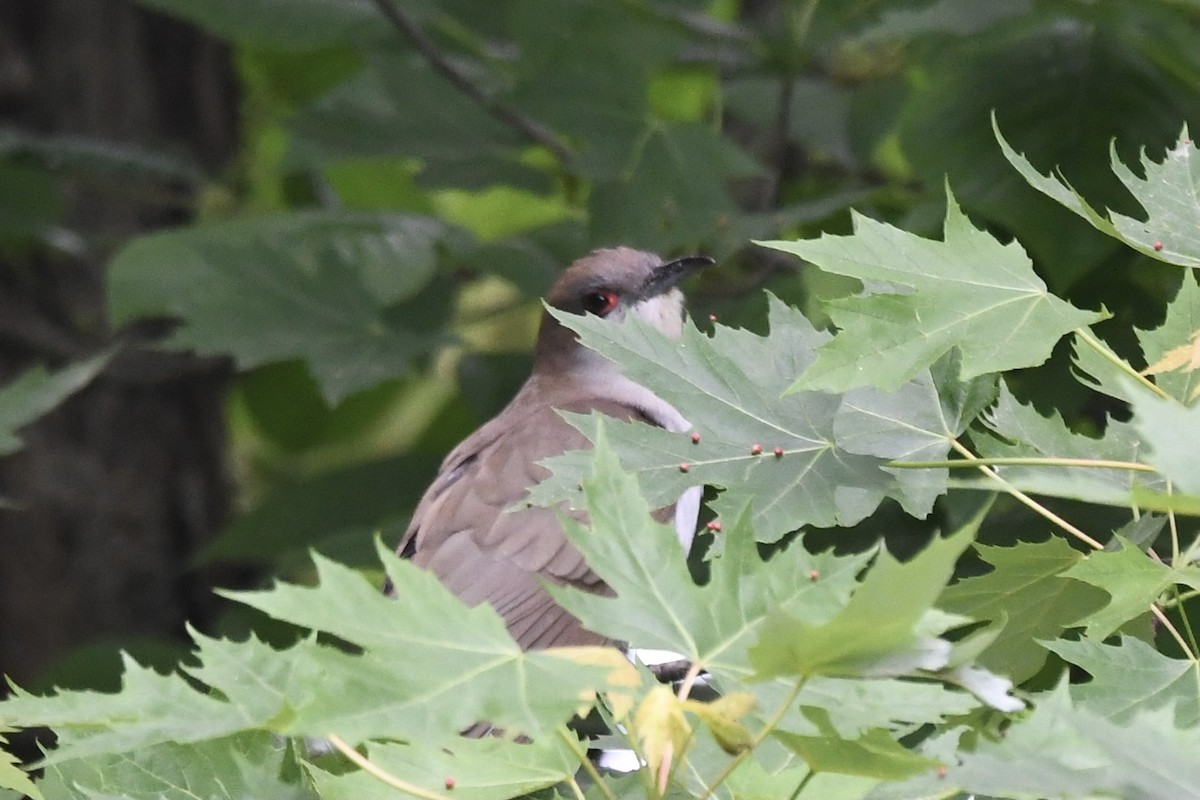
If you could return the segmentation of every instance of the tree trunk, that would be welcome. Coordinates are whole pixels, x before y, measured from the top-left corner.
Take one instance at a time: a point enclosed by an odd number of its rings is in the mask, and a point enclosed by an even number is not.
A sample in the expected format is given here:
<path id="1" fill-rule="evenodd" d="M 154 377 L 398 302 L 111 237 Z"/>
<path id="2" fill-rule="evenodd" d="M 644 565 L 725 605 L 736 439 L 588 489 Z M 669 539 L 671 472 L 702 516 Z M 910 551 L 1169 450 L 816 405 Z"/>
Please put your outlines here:
<path id="1" fill-rule="evenodd" d="M 184 619 L 205 620 L 213 610 L 208 578 L 189 569 L 190 558 L 227 518 L 230 493 L 224 461 L 225 437 L 222 402 L 230 370 L 223 362 L 162 354 L 129 346 L 91 386 L 24 431 L 26 449 L 0 462 L 0 497 L 11 507 L 0 509 L 0 670 L 22 685 L 32 682 L 74 648 L 92 642 L 183 635 Z M 191 27 L 118 0 L 10 0 L 0 6 L 0 124 L 36 142 L 32 149 L 13 158 L 45 164 L 37 148 L 73 136 L 168 154 L 210 174 L 231 159 L 236 137 L 236 92 L 227 48 Z M 59 177 L 66 208 L 58 231 L 32 247 L 0 251 L 0 384 L 37 362 L 55 366 L 96 351 L 114 338 L 105 314 L 105 264 L 116 247 L 136 233 L 189 219 L 188 201 L 198 186 L 177 178 L 80 168 L 64 158 Z"/>

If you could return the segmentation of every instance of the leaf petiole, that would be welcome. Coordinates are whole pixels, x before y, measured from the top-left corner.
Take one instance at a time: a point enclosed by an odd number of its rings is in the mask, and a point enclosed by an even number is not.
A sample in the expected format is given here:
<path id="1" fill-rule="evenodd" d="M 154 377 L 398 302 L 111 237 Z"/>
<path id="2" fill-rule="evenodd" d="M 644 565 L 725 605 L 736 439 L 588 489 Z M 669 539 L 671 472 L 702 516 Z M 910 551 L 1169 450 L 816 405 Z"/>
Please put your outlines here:
<path id="1" fill-rule="evenodd" d="M 450 800 L 447 796 L 419 787 L 393 775 L 376 765 L 335 734 L 329 734 L 325 737 L 339 752 L 366 772 L 386 784 L 401 791 L 424 800 Z"/>
<path id="2" fill-rule="evenodd" d="M 1153 467 L 1142 463 L 1115 460 L 1071 458 L 1035 457 L 1006 457 L 984 458 L 977 457 L 969 460 L 962 459 L 935 461 L 891 461 L 886 464 L 887 468 L 904 469 L 962 468 L 977 468 L 983 466 L 1077 467 L 1084 468 L 1111 469 L 1146 472 L 1156 472 Z"/>
<path id="3" fill-rule="evenodd" d="M 1074 333 L 1097 352 L 1100 356 L 1153 393 L 1161 398 L 1174 401 L 1173 397 L 1165 391 L 1136 370 L 1118 356 L 1105 344 L 1097 338 L 1086 328 L 1076 328 Z"/>
<path id="4" fill-rule="evenodd" d="M 963 456 L 965 460 L 978 468 L 981 472 L 994 480 L 1009 494 L 1023 504 L 1081 541 L 1098 550 L 1103 550 L 1103 545 L 1095 539 L 1036 501 L 1028 495 L 1018 489 L 988 466 L 975 463 L 981 460 L 967 448 L 953 438 L 950 442 L 952 448 Z"/>

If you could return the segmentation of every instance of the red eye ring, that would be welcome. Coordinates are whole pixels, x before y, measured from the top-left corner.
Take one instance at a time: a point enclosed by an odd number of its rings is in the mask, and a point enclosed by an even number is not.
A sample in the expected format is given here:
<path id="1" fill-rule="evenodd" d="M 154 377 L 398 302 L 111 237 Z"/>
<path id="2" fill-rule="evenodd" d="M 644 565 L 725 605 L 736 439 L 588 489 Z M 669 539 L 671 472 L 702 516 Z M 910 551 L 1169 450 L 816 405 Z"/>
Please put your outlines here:
<path id="1" fill-rule="evenodd" d="M 590 292 L 584 297 L 583 304 L 585 311 L 600 316 L 605 316 L 613 310 L 618 303 L 619 297 L 615 291 L 606 289 L 599 289 Z"/>

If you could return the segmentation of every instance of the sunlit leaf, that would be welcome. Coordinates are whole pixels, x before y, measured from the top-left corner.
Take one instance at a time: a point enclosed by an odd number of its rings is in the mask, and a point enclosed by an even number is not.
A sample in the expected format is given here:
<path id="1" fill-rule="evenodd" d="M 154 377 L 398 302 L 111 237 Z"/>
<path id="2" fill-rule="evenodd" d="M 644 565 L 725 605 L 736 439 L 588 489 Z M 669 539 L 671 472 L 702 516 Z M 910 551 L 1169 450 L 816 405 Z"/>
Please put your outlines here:
<path id="1" fill-rule="evenodd" d="M 943 241 L 925 239 L 861 215 L 854 216 L 854 234 L 791 242 L 777 241 L 762 244 L 812 261 L 828 272 L 857 278 L 867 283 L 869 290 L 857 296 L 828 302 L 827 309 L 840 333 L 817 351 L 817 359 L 797 380 L 791 389 L 820 389 L 842 391 L 867 384 L 894 390 L 956 347 L 961 353 L 961 375 L 965 380 L 990 372 L 1039 365 L 1047 359 L 1055 342 L 1065 333 L 1103 318 L 1101 314 L 1079 310 L 1049 293 L 1018 243 L 1004 244 L 972 225 L 949 192 Z"/>
<path id="2" fill-rule="evenodd" d="M 1079 706 L 1110 719 L 1119 720 L 1129 719 L 1136 711 L 1173 707 L 1176 715 L 1176 726 L 1193 727 L 1200 723 L 1200 665 L 1192 661 L 1167 657 L 1137 638 L 1126 636 L 1117 644 L 1104 644 L 1095 639 L 1059 640 L 1043 643 L 1046 647 L 1071 663 L 1087 671 L 1091 678 L 1088 682 L 1072 687 L 1071 691 Z"/>
<path id="3" fill-rule="evenodd" d="M 621 363 L 625 373 L 673 404 L 688 419 L 701 439 L 636 423 L 615 423 L 608 428 L 625 467 L 637 473 L 652 504 L 669 505 L 689 486 L 704 483 L 726 488 L 712 506 L 725 519 L 751 504 L 758 537 L 767 542 L 803 525 L 824 526 L 855 524 L 874 511 L 885 496 L 895 497 L 913 515 L 925 516 L 945 487 L 945 471 L 890 470 L 888 462 L 945 459 L 951 438 L 959 434 L 979 407 L 970 397 L 987 397 L 992 379 L 981 379 L 978 385 L 947 378 L 939 366 L 939 379 L 926 372 L 891 393 L 867 386 L 840 397 L 822 392 L 802 392 L 781 396 L 791 380 L 811 363 L 813 350 L 829 337 L 816 331 L 796 310 L 770 299 L 771 337 L 719 326 L 710 339 L 688 324 L 679 343 L 633 318 L 620 326 L 601 319 L 561 314 L 563 322 L 578 331 L 586 345 Z M 572 496 L 586 469 L 587 453 L 570 453 L 544 461 L 555 473 L 533 491 L 534 502 L 547 503 Z M 594 437 L 596 418 L 567 415 L 589 438 Z"/>
<path id="4" fill-rule="evenodd" d="M 1016 153 L 996 129 L 996 136 L 1006 157 L 1030 184 L 1088 221 L 1095 227 L 1153 258 L 1186 267 L 1200 268 L 1200 154 L 1185 127 L 1175 147 L 1167 151 L 1162 161 L 1152 161 L 1143 150 L 1140 161 L 1144 177 L 1136 174 L 1119 159 L 1114 146 L 1111 153 L 1112 170 L 1145 210 L 1147 220 L 1138 220 L 1115 211 L 1104 213 L 1096 210 L 1068 183 L 1060 176 L 1039 174 L 1024 156 Z"/>

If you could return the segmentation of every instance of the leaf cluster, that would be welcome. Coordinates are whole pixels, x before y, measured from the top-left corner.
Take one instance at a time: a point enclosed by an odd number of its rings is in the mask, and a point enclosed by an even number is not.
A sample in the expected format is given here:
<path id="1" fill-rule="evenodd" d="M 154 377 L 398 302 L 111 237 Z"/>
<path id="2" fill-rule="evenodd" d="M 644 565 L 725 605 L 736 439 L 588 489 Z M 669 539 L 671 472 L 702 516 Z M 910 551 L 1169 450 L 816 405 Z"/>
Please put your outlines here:
<path id="1" fill-rule="evenodd" d="M 50 726 L 58 736 L 36 785 L 8 763 L 0 780 L 37 797 L 235 797 L 247 792 L 302 797 L 511 797 L 553 787 L 582 796 L 757 796 L 786 791 L 795 797 L 944 796 L 958 791 L 999 797 L 1200 796 L 1194 759 L 1200 710 L 1197 650 L 1186 599 L 1200 591 L 1199 538 L 1185 513 L 1196 504 L 1198 412 L 1187 381 L 1154 381 L 1114 356 L 1086 327 L 1103 316 L 1078 311 L 1046 292 L 1017 244 L 1003 246 L 968 222 L 951 198 L 944 240 L 934 242 L 863 220 L 851 235 L 773 244 L 865 281 L 890 279 L 836 305 L 844 323 L 834 335 L 819 333 L 798 312 L 773 298 L 769 336 L 718 326 L 709 336 L 689 324 L 681 341 L 668 340 L 645 324 L 563 316 L 585 342 L 693 416 L 697 437 L 592 417 L 570 417 L 594 442 L 593 450 L 548 461 L 555 476 L 541 485 L 540 501 L 570 500 L 588 512 L 588 526 L 566 519 L 566 533 L 613 590 L 611 597 L 560 588 L 554 596 L 590 628 L 616 640 L 677 653 L 691 665 L 682 682 L 670 688 L 613 648 L 564 648 L 522 653 L 489 606 L 466 608 L 433 578 L 377 544 L 377 555 L 398 596 L 385 598 L 367 576 L 316 554 L 313 586 L 285 583 L 230 598 L 312 633 L 282 650 L 257 639 L 214 639 L 193 630 L 194 660 L 165 676 L 127 659 L 120 692 L 34 695 L 18 690 L 0 705 L 0 721 L 10 727 Z M 950 470 L 979 473 L 970 488 L 1018 499 L 1043 516 L 1052 538 L 996 547 L 975 542 L 996 504 L 986 503 L 948 535 L 936 535 L 903 562 L 881 546 L 857 553 L 816 552 L 803 535 L 762 552 L 784 532 L 861 520 L 889 498 L 924 515 L 949 491 Z M 1095 391 L 1114 385 L 1133 416 L 1090 439 L 995 388 L 998 369 L 1035 366 L 1069 330 L 1116 372 L 1079 375 Z M 653 520 L 650 509 L 697 481 L 717 489 L 718 538 L 701 581 L 692 576 L 672 529 Z M 1200 294 L 1190 273 L 1160 328 L 1142 333 L 1152 362 L 1194 337 Z M 590 710 L 605 724 L 604 747 L 632 750 L 636 774 L 622 779 L 601 773 L 567 723 Z M 1122 529 L 1084 531 L 1021 488 L 1133 510 Z M 1003 363 L 981 343 L 977 320 L 1010 303 L 1018 295 L 1024 324 L 1004 334 Z M 912 354 L 903 370 L 822 371 L 826 353 L 869 360 L 894 344 Z M 1133 187 L 1152 226 L 1164 195 Z M 987 568 L 977 575 L 955 573 L 971 546 Z M 892 311 L 861 328 L 858 312 L 872 305 Z M 1158 555 L 1155 536 L 1166 523 L 1170 551 Z M 1144 496 L 1164 504 L 1161 517 L 1141 509 Z M 926 276 L 957 265 L 952 285 Z M 1036 470 L 1075 476 L 1038 483 Z M 473 740 L 459 733 L 483 727 L 493 735 Z M 997 291 L 958 291 L 985 282 Z M 1069 666 L 1090 677 L 1072 682 Z"/>
<path id="2" fill-rule="evenodd" d="M 267 562 L 288 578 L 260 591 L 228 593 L 234 620 L 258 613 L 255 633 L 190 632 L 191 658 L 164 675 L 125 657 L 120 691 L 13 692 L 0 705 L 0 730 L 53 729 L 36 781 L 0 748 L 0 789 L 40 798 L 150 797 L 748 797 L 1199 797 L 1200 647 L 1196 641 L 1200 441 L 1196 344 L 1200 321 L 1200 152 L 1180 120 L 1196 128 L 1197 14 L 1180 3 L 1096 4 L 970 0 L 690 5 L 666 0 L 602 2 L 298 0 L 283 15 L 271 0 L 141 0 L 230 40 L 246 94 L 246 142 L 237 174 L 211 177 L 143 158 L 142 169 L 193 181 L 200 221 L 130 241 L 110 263 L 110 311 L 117 324 L 166 315 L 179 321 L 162 346 L 230 357 L 241 371 L 228 406 L 248 506 L 200 558 Z M 469 609 L 388 549 L 444 450 L 510 397 L 548 285 L 562 265 L 590 247 L 616 243 L 721 256 L 723 267 L 692 295 L 726 323 L 688 323 L 678 342 L 641 325 L 562 316 L 584 342 L 686 413 L 693 429 L 679 433 L 588 416 L 569 416 L 596 447 L 553 458 L 533 500 L 586 509 L 591 523 L 566 528 L 614 596 L 559 590 L 555 597 L 593 629 L 631 645 L 680 653 L 692 668 L 670 687 L 612 648 L 520 652 L 490 608 Z M 50 373 L 35 371 L 0 391 L 0 453 L 21 446 L 15 432 L 103 370 L 108 354 Z M 116 156 L 0 132 L 0 177 L 18 175 L 41 197 L 50 161 L 111 170 Z M 705 529 L 691 564 L 650 512 L 696 484 L 706 486 Z M 49 197 L 0 220 L 0 247 L 28 247 L 57 208 Z M 586 749 L 629 752 L 634 774 L 612 775 Z M 394 602 L 377 591 L 383 574 L 398 588 Z M 605 730 L 589 744 L 575 729 Z"/>

